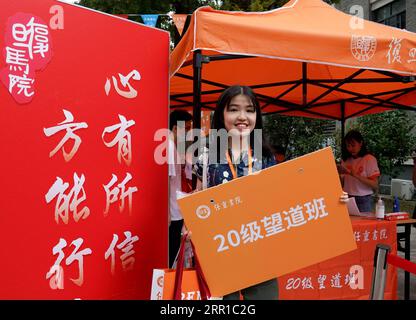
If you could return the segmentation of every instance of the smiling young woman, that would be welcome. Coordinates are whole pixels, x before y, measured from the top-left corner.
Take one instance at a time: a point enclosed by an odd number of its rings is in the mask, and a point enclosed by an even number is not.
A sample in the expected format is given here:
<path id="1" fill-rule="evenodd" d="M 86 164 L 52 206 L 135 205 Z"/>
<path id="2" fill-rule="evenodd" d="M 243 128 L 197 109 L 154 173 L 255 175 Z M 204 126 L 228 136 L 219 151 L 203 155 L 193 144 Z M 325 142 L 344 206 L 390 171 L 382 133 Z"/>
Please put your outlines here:
<path id="1" fill-rule="evenodd" d="M 378 188 L 378 178 L 380 174 L 376 158 L 368 152 L 365 142 L 360 132 L 351 129 L 345 136 L 342 143 L 342 161 L 341 166 L 347 169 L 345 171 L 342 175 L 343 189 L 350 196 L 355 198 L 358 207 L 361 212 L 372 212 L 372 195 Z"/>
<path id="2" fill-rule="evenodd" d="M 253 173 L 276 164 L 272 151 L 263 135 L 263 127 L 261 111 L 258 101 L 250 87 L 237 85 L 230 87 L 224 91 L 218 100 L 217 105 L 213 118 L 212 129 L 216 129 L 216 133 L 222 129 L 227 131 L 228 139 L 222 139 L 217 136 L 213 136 L 210 141 L 216 140 L 215 146 L 217 147 L 217 161 L 209 163 L 207 169 L 207 181 L 208 187 L 210 187 L 225 183 L 233 179 Z M 275 300 L 278 296 L 278 288 L 277 279 L 272 279 L 267 281 L 241 290 L 244 299 L 250 300 L 254 299 Z M 194 169 L 198 179 L 197 189 L 201 189 L 201 185 L 203 172 L 203 161 L 201 157 L 197 162 Z M 238 300 L 240 297 L 240 291 L 225 295 L 223 300 Z M 261 157 L 256 157 L 255 147 L 261 149 L 262 153 Z M 254 129 L 259 129 L 261 134 L 255 134 Z M 221 146 L 223 142 L 228 143 L 228 146 Z"/>

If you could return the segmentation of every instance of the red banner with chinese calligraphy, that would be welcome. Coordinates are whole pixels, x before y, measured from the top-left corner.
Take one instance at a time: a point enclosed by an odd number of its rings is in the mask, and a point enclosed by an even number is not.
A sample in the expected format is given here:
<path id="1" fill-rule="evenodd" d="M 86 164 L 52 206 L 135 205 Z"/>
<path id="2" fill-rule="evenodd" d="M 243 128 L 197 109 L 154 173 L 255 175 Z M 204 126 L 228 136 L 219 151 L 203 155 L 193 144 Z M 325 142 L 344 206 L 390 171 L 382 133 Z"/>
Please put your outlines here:
<path id="1" fill-rule="evenodd" d="M 370 220 L 358 219 L 352 218 L 352 224 L 357 245 L 357 249 L 348 253 L 342 255 L 294 272 L 279 278 L 279 299 L 283 300 L 326 299 L 369 299 L 371 287 L 375 248 L 377 244 L 382 243 L 390 246 L 393 254 L 397 253 L 396 228 L 396 223 L 391 221 Z M 384 299 L 397 299 L 397 273 L 396 268 L 389 266 L 386 278 L 386 285 Z M 329 243 L 333 239 L 328 239 Z M 306 246 L 304 250 L 309 250 Z"/>
<path id="2" fill-rule="evenodd" d="M 152 270 L 167 265 L 167 167 L 156 164 L 153 152 L 159 143 L 153 138 L 158 129 L 167 127 L 169 34 L 165 32 L 77 6 L 50 0 L 0 0 L 0 120 L 0 141 L 3 151 L 1 176 L 0 233 L 1 276 L 0 299 L 147 299 L 150 295 Z"/>

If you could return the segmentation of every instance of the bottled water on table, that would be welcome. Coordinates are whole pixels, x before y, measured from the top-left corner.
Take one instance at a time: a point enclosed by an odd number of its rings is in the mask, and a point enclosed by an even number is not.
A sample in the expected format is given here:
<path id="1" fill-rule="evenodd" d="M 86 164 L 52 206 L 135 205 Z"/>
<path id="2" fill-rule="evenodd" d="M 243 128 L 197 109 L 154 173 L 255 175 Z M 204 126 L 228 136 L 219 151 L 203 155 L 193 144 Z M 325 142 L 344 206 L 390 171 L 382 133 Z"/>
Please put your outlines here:
<path id="1" fill-rule="evenodd" d="M 376 211 L 375 215 L 377 219 L 384 219 L 385 209 L 384 202 L 380 196 L 376 204 Z"/>

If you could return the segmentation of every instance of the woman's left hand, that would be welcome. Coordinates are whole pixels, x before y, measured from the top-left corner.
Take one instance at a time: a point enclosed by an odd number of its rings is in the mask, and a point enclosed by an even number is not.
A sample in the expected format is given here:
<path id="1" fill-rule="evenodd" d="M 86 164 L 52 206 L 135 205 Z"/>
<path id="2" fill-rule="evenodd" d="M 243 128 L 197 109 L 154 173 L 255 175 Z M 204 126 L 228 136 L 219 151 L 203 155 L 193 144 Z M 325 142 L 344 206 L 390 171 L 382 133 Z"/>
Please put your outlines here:
<path id="1" fill-rule="evenodd" d="M 186 237 L 186 241 L 190 242 L 188 241 L 190 241 L 192 236 L 192 232 L 190 230 L 186 230 L 183 232 L 183 236 Z"/>
<path id="2" fill-rule="evenodd" d="M 347 203 L 349 198 L 348 197 L 348 193 L 347 193 L 343 191 L 342 195 L 340 197 L 340 202 L 345 203 Z"/>
<path id="3" fill-rule="evenodd" d="M 349 172 L 349 174 L 353 177 L 357 177 L 358 175 L 357 169 L 353 167 L 352 167 Z"/>

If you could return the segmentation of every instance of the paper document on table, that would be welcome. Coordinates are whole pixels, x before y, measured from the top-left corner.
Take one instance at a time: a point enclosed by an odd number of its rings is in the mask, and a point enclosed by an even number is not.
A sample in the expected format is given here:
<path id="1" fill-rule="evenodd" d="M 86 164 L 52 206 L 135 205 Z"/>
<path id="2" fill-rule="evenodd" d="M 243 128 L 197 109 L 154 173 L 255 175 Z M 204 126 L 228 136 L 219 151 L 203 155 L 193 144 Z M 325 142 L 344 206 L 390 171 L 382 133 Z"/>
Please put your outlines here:
<path id="1" fill-rule="evenodd" d="M 350 197 L 347 202 L 347 207 L 349 215 L 358 216 L 360 216 L 360 212 L 357 205 L 354 197 Z"/>

